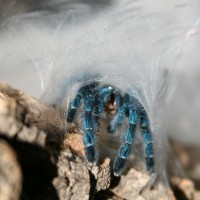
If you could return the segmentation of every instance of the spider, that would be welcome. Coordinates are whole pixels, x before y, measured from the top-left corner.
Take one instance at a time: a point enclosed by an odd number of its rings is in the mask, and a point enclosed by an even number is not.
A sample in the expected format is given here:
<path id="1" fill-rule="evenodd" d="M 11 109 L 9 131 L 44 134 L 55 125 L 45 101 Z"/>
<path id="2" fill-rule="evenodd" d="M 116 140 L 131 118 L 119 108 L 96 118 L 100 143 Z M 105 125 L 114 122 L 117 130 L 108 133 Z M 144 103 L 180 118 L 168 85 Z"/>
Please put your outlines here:
<path id="1" fill-rule="evenodd" d="M 105 109 L 109 104 L 110 101 L 113 101 L 117 111 L 115 116 L 107 128 L 107 133 L 113 133 L 120 128 L 126 117 L 128 118 L 128 126 L 123 136 L 123 140 L 117 156 L 114 162 L 113 169 L 115 176 L 120 176 L 124 172 L 126 165 L 128 159 L 131 151 L 131 147 L 134 140 L 136 129 L 138 125 L 141 130 L 143 138 L 143 142 L 145 157 L 146 167 L 148 172 L 152 173 L 154 170 L 154 162 L 153 141 L 151 132 L 149 126 L 149 121 L 146 110 L 144 108 L 139 99 L 126 93 L 122 99 L 119 89 L 109 85 L 106 85 L 99 88 L 97 82 L 92 82 L 92 83 L 82 86 L 78 91 L 75 98 L 71 102 L 68 110 L 67 111 L 67 122 L 71 124 L 74 120 L 78 109 L 83 102 L 84 107 L 83 128 L 84 134 L 83 138 L 83 142 L 85 147 L 85 151 L 86 157 L 89 163 L 96 164 L 98 159 L 97 153 L 95 149 L 95 133 L 99 130 L 101 117 Z"/>
<path id="2" fill-rule="evenodd" d="M 105 106 L 109 104 L 109 101 L 113 98 L 115 99 L 114 103 L 117 108 L 120 106 L 121 100 L 121 96 L 119 90 L 111 86 L 104 86 L 98 89 L 98 83 L 94 82 L 84 86 L 79 89 L 75 98 L 71 101 L 67 116 L 67 119 L 66 119 L 68 123 L 72 123 L 74 120 L 77 110 L 80 106 L 83 101 L 84 107 L 83 129 L 84 133 L 83 140 L 85 147 L 85 152 L 87 159 L 90 163 L 96 164 L 97 160 L 97 154 L 94 146 L 95 144 L 95 133 L 99 130 L 100 122 L 100 118 L 104 110 Z"/>

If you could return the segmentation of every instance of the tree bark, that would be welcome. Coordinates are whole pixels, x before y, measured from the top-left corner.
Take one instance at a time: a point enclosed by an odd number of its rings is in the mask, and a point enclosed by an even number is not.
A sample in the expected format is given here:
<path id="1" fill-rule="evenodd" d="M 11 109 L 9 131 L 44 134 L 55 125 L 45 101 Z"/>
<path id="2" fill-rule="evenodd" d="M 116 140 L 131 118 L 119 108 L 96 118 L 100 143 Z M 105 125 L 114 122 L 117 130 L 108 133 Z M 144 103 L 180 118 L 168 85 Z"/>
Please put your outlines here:
<path id="1" fill-rule="evenodd" d="M 114 200 L 131 199 L 139 200 L 150 199 L 154 200 L 169 199 L 175 199 L 171 190 L 166 186 L 161 183 L 157 183 L 153 188 L 148 187 L 150 176 L 144 172 L 141 172 L 134 169 L 130 169 L 127 174 L 117 178 L 113 176 L 111 164 L 112 162 L 108 157 L 102 158 L 97 166 L 90 166 L 87 162 L 84 155 L 84 148 L 82 142 L 82 134 L 74 127 L 70 127 L 70 134 L 68 134 L 69 128 L 56 110 L 51 106 L 43 104 L 34 98 L 28 96 L 22 92 L 14 89 L 1 81 L 0 86 L 0 200 L 12 200 L 23 199 L 27 200 L 34 199 L 55 199 L 70 200 L 105 199 Z"/>

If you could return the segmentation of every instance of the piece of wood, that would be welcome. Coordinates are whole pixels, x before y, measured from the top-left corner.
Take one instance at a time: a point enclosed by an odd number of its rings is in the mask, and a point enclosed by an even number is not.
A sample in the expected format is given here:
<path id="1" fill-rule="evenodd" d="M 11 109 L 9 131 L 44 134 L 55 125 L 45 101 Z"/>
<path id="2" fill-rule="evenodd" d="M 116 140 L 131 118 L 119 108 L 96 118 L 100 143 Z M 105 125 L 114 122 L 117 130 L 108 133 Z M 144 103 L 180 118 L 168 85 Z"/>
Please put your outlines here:
<path id="1" fill-rule="evenodd" d="M 15 200 L 19 199 L 21 193 L 22 185 L 22 175 L 20 167 L 16 157 L 16 155 L 12 148 L 5 140 L 1 139 L 0 140 L 0 199 L 3 200 Z"/>
<path id="2" fill-rule="evenodd" d="M 112 172 L 112 161 L 108 158 L 102 158 L 97 166 L 90 166 L 85 159 L 84 150 L 81 133 L 77 133 L 76 127 L 70 129 L 70 135 L 66 122 L 53 107 L 43 104 L 34 98 L 28 96 L 22 92 L 14 89 L 1 81 L 0 86 L 0 148 L 8 149 L 1 152 L 1 159 L 5 159 L 0 164 L 0 192 L 4 187 L 8 187 L 8 191 L 13 191 L 12 195 L 7 197 L 7 199 L 50 199 L 74 200 L 101 199 L 134 199 L 138 200 L 147 199 L 151 199 L 155 200 L 162 199 L 174 199 L 172 192 L 168 187 L 160 183 L 152 189 L 146 187 L 150 178 L 149 174 L 132 169 L 125 175 L 120 178 L 113 177 Z M 13 165 L 14 174 L 12 172 L 14 183 L 10 179 L 10 173 L 2 173 L 9 165 Z M 8 181 L 2 182 L 3 178 Z M 3 155 L 8 155 L 6 159 Z"/>

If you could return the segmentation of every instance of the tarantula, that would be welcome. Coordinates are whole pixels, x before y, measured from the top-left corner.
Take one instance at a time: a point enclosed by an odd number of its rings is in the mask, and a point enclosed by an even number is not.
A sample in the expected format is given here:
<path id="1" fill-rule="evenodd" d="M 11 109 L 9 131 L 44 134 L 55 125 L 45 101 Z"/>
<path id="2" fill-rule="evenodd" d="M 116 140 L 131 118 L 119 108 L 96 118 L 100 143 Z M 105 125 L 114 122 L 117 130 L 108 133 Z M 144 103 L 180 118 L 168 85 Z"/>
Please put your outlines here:
<path id="1" fill-rule="evenodd" d="M 119 176 L 123 173 L 128 159 L 131 151 L 131 147 L 134 140 L 136 129 L 138 125 L 142 132 L 146 166 L 148 172 L 154 172 L 154 163 L 153 140 L 152 135 L 149 126 L 149 120 L 146 111 L 141 103 L 137 98 L 126 93 L 123 97 L 118 89 L 110 85 L 106 85 L 101 87 L 100 88 L 98 82 L 92 82 L 92 83 L 82 86 L 78 91 L 75 98 L 71 102 L 68 110 L 67 111 L 67 122 L 71 124 L 74 120 L 78 109 L 83 102 L 84 107 L 83 128 L 84 134 L 83 138 L 83 142 L 85 147 L 85 153 L 88 161 L 93 164 L 96 164 L 98 159 L 97 153 L 95 149 L 95 133 L 99 130 L 101 117 L 106 107 L 112 99 L 117 110 L 117 111 L 115 116 L 107 128 L 107 133 L 114 133 L 122 124 L 127 117 L 128 121 L 128 126 L 123 136 L 123 140 L 117 156 L 114 162 L 113 169 L 115 176 Z"/>

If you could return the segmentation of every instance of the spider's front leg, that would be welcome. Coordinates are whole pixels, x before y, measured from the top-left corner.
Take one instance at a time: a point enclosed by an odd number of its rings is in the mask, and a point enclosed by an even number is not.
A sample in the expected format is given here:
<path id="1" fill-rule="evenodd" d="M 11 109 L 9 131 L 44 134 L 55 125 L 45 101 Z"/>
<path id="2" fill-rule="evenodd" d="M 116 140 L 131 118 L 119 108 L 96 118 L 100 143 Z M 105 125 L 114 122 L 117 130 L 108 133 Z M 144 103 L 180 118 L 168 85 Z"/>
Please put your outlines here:
<path id="1" fill-rule="evenodd" d="M 136 109 L 131 106 L 131 109 L 129 105 L 127 109 L 128 123 L 128 127 L 124 135 L 123 136 L 123 142 L 121 146 L 117 157 L 114 162 L 113 171 L 114 169 L 114 174 L 115 176 L 119 176 L 124 170 L 128 159 L 131 151 L 131 147 L 135 136 L 135 132 L 138 121 L 138 115 Z"/>
<path id="2" fill-rule="evenodd" d="M 117 158 L 115 159 L 113 168 L 115 176 L 119 176 L 124 170 L 131 151 L 131 147 L 134 140 L 136 128 L 139 123 L 139 125 L 142 131 L 144 147 L 145 156 L 145 160 L 147 169 L 149 172 L 153 172 L 154 168 L 154 159 L 152 134 L 149 128 L 149 122 L 146 111 L 138 99 L 134 97 L 127 94 L 126 93 L 123 100 L 123 104 L 119 109 L 118 113 L 111 123 L 108 128 L 108 132 L 112 133 L 113 132 L 120 127 L 126 117 L 128 117 L 128 127 L 124 135 L 123 136 L 123 142 L 120 148 Z"/>
<path id="3" fill-rule="evenodd" d="M 97 82 L 96 84 L 95 82 L 84 86 L 79 89 L 77 93 L 75 98 L 71 101 L 70 106 L 67 112 L 67 119 L 66 119 L 68 123 L 72 123 L 74 120 L 77 110 L 80 106 L 82 102 L 83 99 L 84 101 L 84 95 L 85 97 L 88 92 L 90 93 L 92 92 L 93 94 L 97 86 Z"/>
<path id="4" fill-rule="evenodd" d="M 77 93 L 76 98 L 71 101 L 70 106 L 67 117 L 67 122 L 72 123 L 74 120 L 76 113 L 82 102 L 83 102 L 84 106 L 83 108 L 84 112 L 83 125 L 83 129 L 84 133 L 83 140 L 85 148 L 85 154 L 87 158 L 88 161 L 93 164 L 96 164 L 98 157 L 97 153 L 95 149 L 95 134 L 98 130 L 100 126 L 100 122 L 101 116 L 106 106 L 107 106 L 113 97 L 113 102 L 114 106 L 118 108 L 120 104 L 121 100 L 121 96 L 118 89 L 115 88 L 111 86 L 105 86 L 99 89 L 97 89 L 97 83 L 92 83 L 87 85 L 80 88 Z"/>
<path id="5" fill-rule="evenodd" d="M 117 110 L 121 102 L 121 97 L 120 93 L 118 89 L 111 86 L 103 86 L 103 87 L 96 91 L 94 96 L 94 93 L 88 93 L 88 94 L 85 98 L 85 109 L 84 126 L 85 132 L 84 139 L 85 151 L 88 161 L 96 164 L 97 159 L 97 155 L 94 146 L 94 140 L 95 142 L 94 136 L 94 132 L 98 131 L 100 126 L 100 122 L 101 116 L 104 111 L 105 107 L 108 106 L 109 102 L 113 99 L 113 106 L 117 108 Z M 94 110 L 94 115 L 93 112 L 93 108 Z"/>
<path id="6" fill-rule="evenodd" d="M 153 144 L 153 140 L 151 131 L 149 127 L 150 126 L 148 117 L 146 112 L 143 107 L 140 111 L 140 127 L 142 134 L 143 138 L 143 142 L 145 157 L 146 167 L 148 172 L 153 173 L 154 171 L 154 157 Z"/>
<path id="7" fill-rule="evenodd" d="M 67 121 L 68 123 L 72 123 L 74 120 L 78 109 L 83 101 L 84 107 L 83 130 L 84 132 L 83 141 L 85 148 L 85 153 L 88 161 L 91 163 L 95 164 L 97 160 L 97 154 L 94 146 L 95 144 L 95 140 L 93 124 L 93 112 L 95 104 L 95 100 L 97 84 L 98 83 L 95 82 L 91 83 L 81 87 L 78 91 L 76 97 L 71 101 L 69 109 L 68 108 Z"/>
<path id="8" fill-rule="evenodd" d="M 88 161 L 93 164 L 96 164 L 97 160 L 97 153 L 95 149 L 95 140 L 93 124 L 93 111 L 95 103 L 95 96 L 94 92 L 88 92 L 84 97 L 84 108 L 85 110 L 83 122 L 83 127 L 84 133 L 83 140 L 85 148 L 85 153 Z"/>
<path id="9" fill-rule="evenodd" d="M 126 166 L 127 161 L 129 157 L 131 151 L 131 147 L 135 136 L 136 127 L 138 123 L 138 114 L 136 109 L 133 104 L 130 104 L 129 94 L 126 94 L 123 100 L 123 104 L 119 109 L 118 113 L 115 117 L 111 123 L 108 127 L 108 132 L 112 133 L 121 126 L 121 125 L 125 119 L 125 117 L 128 117 L 128 127 L 124 135 L 123 136 L 123 142 L 120 148 L 117 158 L 115 159 L 113 167 L 114 175 L 117 176 L 121 175 L 123 172 Z"/>

